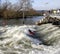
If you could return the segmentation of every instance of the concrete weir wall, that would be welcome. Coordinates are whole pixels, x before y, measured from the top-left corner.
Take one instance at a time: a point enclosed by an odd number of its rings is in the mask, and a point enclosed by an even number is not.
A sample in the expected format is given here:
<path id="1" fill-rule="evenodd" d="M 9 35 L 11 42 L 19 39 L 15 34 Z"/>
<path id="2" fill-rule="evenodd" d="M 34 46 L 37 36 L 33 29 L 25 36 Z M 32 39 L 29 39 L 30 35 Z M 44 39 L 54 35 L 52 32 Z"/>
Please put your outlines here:
<path id="1" fill-rule="evenodd" d="M 54 17 L 47 17 L 43 18 L 37 22 L 36 21 L 36 25 L 40 25 L 44 24 L 51 23 L 54 25 L 60 25 L 60 19 L 56 17 L 52 18 Z"/>

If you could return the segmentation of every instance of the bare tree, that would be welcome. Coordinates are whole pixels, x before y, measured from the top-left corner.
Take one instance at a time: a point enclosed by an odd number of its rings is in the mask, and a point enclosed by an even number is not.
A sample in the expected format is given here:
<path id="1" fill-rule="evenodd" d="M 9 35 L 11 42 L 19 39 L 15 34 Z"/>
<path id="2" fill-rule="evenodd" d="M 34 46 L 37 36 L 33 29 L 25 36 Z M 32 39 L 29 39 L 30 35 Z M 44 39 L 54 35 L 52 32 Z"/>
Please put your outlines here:
<path id="1" fill-rule="evenodd" d="M 24 12 L 29 11 L 29 9 L 33 8 L 32 7 L 31 0 L 18 0 L 20 3 L 21 11 L 23 11 L 23 25 L 24 23 L 24 18 L 25 20 L 24 15 L 25 15 Z"/>
<path id="2" fill-rule="evenodd" d="M 8 14 L 8 7 L 9 7 L 11 3 L 9 1 L 5 0 L 5 1 L 2 5 L 2 6 L 1 10 L 2 8 L 1 13 L 4 19 L 3 21 L 3 25 L 6 25 L 7 24 Z"/>

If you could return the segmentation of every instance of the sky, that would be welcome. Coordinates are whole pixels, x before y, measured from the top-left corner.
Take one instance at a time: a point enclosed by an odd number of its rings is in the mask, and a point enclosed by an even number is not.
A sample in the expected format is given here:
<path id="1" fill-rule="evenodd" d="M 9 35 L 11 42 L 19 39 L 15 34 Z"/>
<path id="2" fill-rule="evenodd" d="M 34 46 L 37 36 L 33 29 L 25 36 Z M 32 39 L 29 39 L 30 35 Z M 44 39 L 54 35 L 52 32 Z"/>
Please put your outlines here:
<path id="1" fill-rule="evenodd" d="M 60 0 L 34 0 L 33 7 L 34 8 L 37 10 L 48 9 L 55 9 L 60 8 Z"/>
<path id="2" fill-rule="evenodd" d="M 55 9 L 60 8 L 60 0 L 32 0 L 33 2 L 32 3 L 32 7 L 37 10 L 44 10 Z M 15 3 L 16 0 L 9 0 L 13 3 Z M 1 0 L 3 1 L 5 0 Z"/>

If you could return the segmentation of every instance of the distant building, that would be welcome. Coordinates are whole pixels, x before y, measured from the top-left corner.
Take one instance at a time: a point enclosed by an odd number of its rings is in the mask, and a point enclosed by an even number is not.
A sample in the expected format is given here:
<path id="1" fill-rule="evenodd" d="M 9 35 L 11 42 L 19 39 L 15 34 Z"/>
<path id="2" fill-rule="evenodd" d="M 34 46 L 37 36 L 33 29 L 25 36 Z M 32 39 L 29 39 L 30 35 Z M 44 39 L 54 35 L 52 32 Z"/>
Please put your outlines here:
<path id="1" fill-rule="evenodd" d="M 53 10 L 54 15 L 55 14 L 59 14 L 60 13 L 60 9 L 55 9 L 57 10 Z"/>

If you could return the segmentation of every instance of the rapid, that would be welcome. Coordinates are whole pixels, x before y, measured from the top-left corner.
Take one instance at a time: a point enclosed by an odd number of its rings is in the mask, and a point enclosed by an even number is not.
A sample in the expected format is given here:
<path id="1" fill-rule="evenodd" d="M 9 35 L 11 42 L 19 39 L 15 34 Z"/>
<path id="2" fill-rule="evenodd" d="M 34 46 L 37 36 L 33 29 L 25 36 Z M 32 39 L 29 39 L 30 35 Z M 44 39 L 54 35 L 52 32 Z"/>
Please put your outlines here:
<path id="1" fill-rule="evenodd" d="M 44 24 L 40 26 L 34 25 L 25 25 L 19 26 L 21 25 L 14 25 L 10 26 L 12 25 L 0 26 L 0 54 L 60 54 L 60 28 L 57 26 L 50 24 Z M 39 36 L 40 40 L 39 40 L 36 38 L 31 37 L 26 34 L 30 34 L 28 32 L 28 28 L 29 29 L 33 31 L 36 31 L 36 34 L 33 36 Z"/>
<path id="2" fill-rule="evenodd" d="M 35 22 L 40 20 L 40 19 L 44 17 L 38 16 L 40 17 L 27 18 L 25 21 L 25 25 L 22 25 L 22 21 L 24 20 L 21 19 L 17 21 L 14 19 L 13 21 L 12 19 L 8 21 L 8 24 L 3 26 L 2 24 L 3 20 L 0 20 L 0 54 L 60 54 L 60 27 L 55 25 L 49 24 L 45 24 L 38 26 L 33 24 L 35 23 Z M 31 34 L 27 31 L 30 29 L 31 31 L 35 31 L 35 34 L 33 36 L 28 34 Z M 15 24 L 16 23 L 18 24 Z"/>

